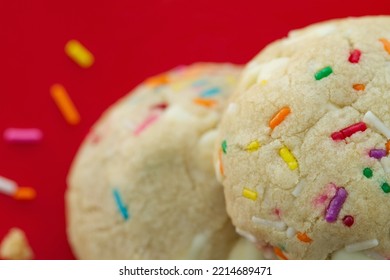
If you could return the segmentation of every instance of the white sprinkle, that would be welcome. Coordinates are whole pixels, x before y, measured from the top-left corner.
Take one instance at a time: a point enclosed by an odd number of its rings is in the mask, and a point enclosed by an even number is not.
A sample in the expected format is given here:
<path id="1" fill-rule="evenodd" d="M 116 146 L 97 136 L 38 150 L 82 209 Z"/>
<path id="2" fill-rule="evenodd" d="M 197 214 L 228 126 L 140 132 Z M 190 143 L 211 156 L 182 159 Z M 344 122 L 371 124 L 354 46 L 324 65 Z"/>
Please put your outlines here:
<path id="1" fill-rule="evenodd" d="M 369 125 L 374 127 L 375 128 L 385 136 L 388 138 L 386 139 L 390 139 L 390 131 L 380 119 L 370 111 L 367 111 L 363 118 L 363 121 Z"/>
<path id="2" fill-rule="evenodd" d="M 4 177 L 0 176 L 0 192 L 3 193 L 7 195 L 11 195 L 11 196 L 16 192 L 17 188 L 17 183 L 11 180 Z"/>
<path id="3" fill-rule="evenodd" d="M 355 243 L 348 245 L 345 246 L 345 250 L 348 252 L 355 252 L 364 250 L 372 248 L 377 246 L 379 243 L 377 239 L 372 239 L 364 241 Z"/>
<path id="4" fill-rule="evenodd" d="M 383 170 L 384 168 L 385 173 L 390 173 L 390 158 L 388 157 L 385 157 L 381 158 L 380 162 L 382 166 Z"/>
<path id="5" fill-rule="evenodd" d="M 287 237 L 290 238 L 294 237 L 296 232 L 296 230 L 294 228 L 290 227 L 288 227 L 286 233 Z"/>
<path id="6" fill-rule="evenodd" d="M 292 191 L 292 195 L 296 197 L 298 197 L 300 194 L 305 184 L 305 180 L 302 179 L 296 186 L 294 190 Z"/>
<path id="7" fill-rule="evenodd" d="M 261 81 L 266 81 L 275 76 L 279 77 L 283 75 L 290 59 L 287 57 L 283 57 L 275 59 L 274 59 L 266 63 L 260 64 L 260 66 L 258 69 L 257 79 L 257 83 L 261 83 Z"/>
<path id="8" fill-rule="evenodd" d="M 252 222 L 258 225 L 263 226 L 271 227 L 276 229 L 277 230 L 281 231 L 285 230 L 287 226 L 286 225 L 285 223 L 281 221 L 279 222 L 267 220 L 257 217 L 253 216 L 252 218 Z"/>
<path id="9" fill-rule="evenodd" d="M 238 110 L 238 105 L 235 103 L 229 103 L 227 110 L 227 113 L 230 114 L 236 114 Z"/>
<path id="10" fill-rule="evenodd" d="M 256 243 L 257 241 L 256 237 L 249 233 L 249 232 L 242 230 L 238 228 L 236 228 L 236 233 L 245 238 L 249 241 L 253 243 Z"/>

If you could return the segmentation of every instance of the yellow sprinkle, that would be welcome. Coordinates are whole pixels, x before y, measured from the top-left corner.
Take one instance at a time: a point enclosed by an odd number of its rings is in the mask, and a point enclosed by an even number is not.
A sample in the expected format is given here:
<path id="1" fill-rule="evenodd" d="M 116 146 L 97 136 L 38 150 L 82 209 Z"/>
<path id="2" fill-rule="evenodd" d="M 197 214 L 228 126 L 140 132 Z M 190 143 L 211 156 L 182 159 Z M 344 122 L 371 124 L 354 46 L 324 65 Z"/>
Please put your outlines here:
<path id="1" fill-rule="evenodd" d="M 82 45 L 79 41 L 75 40 L 71 40 L 66 43 L 65 48 L 65 53 L 76 63 L 81 67 L 85 68 L 89 68 L 94 62 L 94 57 L 92 53 Z"/>
<path id="2" fill-rule="evenodd" d="M 236 85 L 237 81 L 237 78 L 235 76 L 231 75 L 229 75 L 226 79 L 228 84 L 234 86 L 232 85 Z"/>
<path id="3" fill-rule="evenodd" d="M 65 119 L 69 124 L 75 125 L 79 123 L 80 121 L 80 116 L 78 112 L 70 98 L 66 90 L 62 85 L 58 84 L 54 84 L 50 89 L 51 95 L 55 102 Z"/>
<path id="4" fill-rule="evenodd" d="M 260 143 L 256 140 L 251 142 L 246 146 L 245 150 L 246 149 L 249 152 L 253 152 L 258 150 L 260 146 Z"/>
<path id="5" fill-rule="evenodd" d="M 242 192 L 242 194 L 244 197 L 255 201 L 257 198 L 257 192 L 250 190 L 246 188 L 244 188 Z"/>
<path id="6" fill-rule="evenodd" d="M 268 81 L 266 80 L 261 80 L 260 83 L 263 87 L 264 86 L 266 85 Z"/>
<path id="7" fill-rule="evenodd" d="M 284 147 L 279 150 L 279 154 L 286 163 L 287 163 L 290 170 L 294 170 L 298 167 L 298 163 L 295 158 L 294 156 L 287 147 Z"/>

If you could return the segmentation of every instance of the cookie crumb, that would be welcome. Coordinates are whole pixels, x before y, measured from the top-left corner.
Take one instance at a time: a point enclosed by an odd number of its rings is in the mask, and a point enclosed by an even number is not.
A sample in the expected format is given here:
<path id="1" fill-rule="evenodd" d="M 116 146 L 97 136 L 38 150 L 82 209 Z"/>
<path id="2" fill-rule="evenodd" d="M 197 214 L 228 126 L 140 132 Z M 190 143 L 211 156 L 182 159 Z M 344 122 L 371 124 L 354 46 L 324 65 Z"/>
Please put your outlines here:
<path id="1" fill-rule="evenodd" d="M 0 254 L 1 258 L 5 259 L 14 260 L 29 260 L 33 259 L 33 252 L 27 240 L 25 233 L 21 229 L 17 228 L 11 228 L 7 235 L 5 236 L 0 245 Z"/>

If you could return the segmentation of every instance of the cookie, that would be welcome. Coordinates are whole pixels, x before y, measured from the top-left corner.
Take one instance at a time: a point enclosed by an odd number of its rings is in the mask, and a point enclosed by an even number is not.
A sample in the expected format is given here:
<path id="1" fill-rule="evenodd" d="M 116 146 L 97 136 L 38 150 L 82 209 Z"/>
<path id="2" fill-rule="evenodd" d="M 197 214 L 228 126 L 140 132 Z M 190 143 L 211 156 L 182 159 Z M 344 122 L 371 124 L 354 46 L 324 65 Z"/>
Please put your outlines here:
<path id="1" fill-rule="evenodd" d="M 238 238 L 226 213 L 222 186 L 216 180 L 213 168 L 212 152 L 217 133 L 216 128 L 222 111 L 241 71 L 241 67 L 229 64 L 198 63 L 190 66 L 179 67 L 147 80 L 107 110 L 92 128 L 79 150 L 72 165 L 68 180 L 68 189 L 66 195 L 68 237 L 76 257 L 82 259 L 226 259 Z"/>
<path id="2" fill-rule="evenodd" d="M 332 20 L 290 32 L 288 36 L 269 45 L 246 65 L 238 87 L 223 116 L 218 134 L 218 146 L 215 150 L 215 170 L 224 187 L 228 213 L 238 231 L 258 242 L 264 242 L 273 246 L 275 255 L 283 259 L 380 258 L 390 258 L 390 217 L 388 213 L 390 206 L 390 159 L 388 155 L 390 147 L 390 40 L 390 16 L 373 16 Z"/>

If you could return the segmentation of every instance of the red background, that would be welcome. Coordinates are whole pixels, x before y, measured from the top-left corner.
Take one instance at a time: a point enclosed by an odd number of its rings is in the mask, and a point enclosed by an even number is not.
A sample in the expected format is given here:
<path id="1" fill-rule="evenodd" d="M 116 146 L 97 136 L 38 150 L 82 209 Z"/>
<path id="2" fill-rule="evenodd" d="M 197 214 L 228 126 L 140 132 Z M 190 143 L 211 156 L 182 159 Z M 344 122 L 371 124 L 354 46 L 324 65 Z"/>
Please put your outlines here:
<path id="1" fill-rule="evenodd" d="M 14 226 L 19 227 L 25 231 L 37 259 L 73 259 L 72 254 L 66 239 L 63 195 L 66 188 L 66 177 L 70 164 L 78 146 L 92 124 L 107 107 L 147 77 L 180 65 L 200 61 L 245 63 L 267 44 L 276 39 L 286 35 L 289 30 L 327 19 L 350 16 L 390 14 L 389 0 L 365 1 L 334 0 L 320 1 L 284 1 L 170 0 L 148 1 L 114 0 L 106 1 L 54 0 L 0 0 L 0 134 L 8 127 L 38 127 L 44 132 L 44 141 L 37 145 L 11 145 L 0 138 L 0 175 L 14 180 L 22 186 L 31 186 L 37 190 L 38 196 L 34 201 L 21 202 L 0 193 L 0 239 Z M 65 86 L 81 114 L 81 124 L 71 127 L 65 122 L 50 96 L 49 89 L 53 83 L 60 83 Z M 89 69 L 81 69 L 64 54 L 64 44 L 71 39 L 78 39 L 96 56 L 95 64 Z"/>

